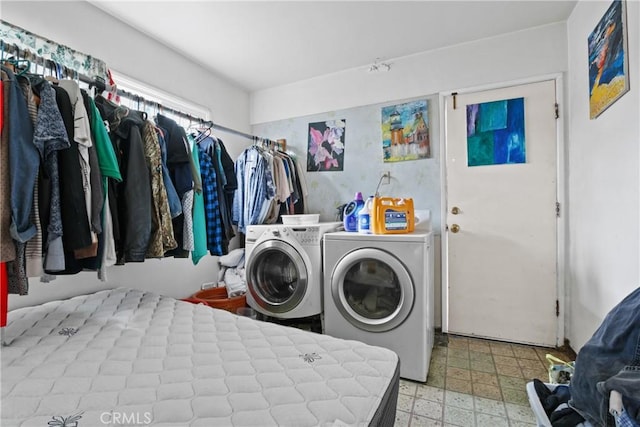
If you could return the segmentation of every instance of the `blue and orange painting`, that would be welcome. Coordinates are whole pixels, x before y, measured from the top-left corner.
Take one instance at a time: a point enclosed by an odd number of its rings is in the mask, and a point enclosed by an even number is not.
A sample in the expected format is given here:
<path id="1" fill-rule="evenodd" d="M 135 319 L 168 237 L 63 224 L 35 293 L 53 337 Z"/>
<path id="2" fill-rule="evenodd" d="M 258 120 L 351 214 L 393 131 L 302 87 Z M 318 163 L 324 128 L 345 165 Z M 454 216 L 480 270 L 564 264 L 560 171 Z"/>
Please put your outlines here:
<path id="1" fill-rule="evenodd" d="M 383 162 L 394 162 L 423 159 L 431 157 L 430 136 L 428 110 L 428 100 L 418 100 L 401 104 L 382 107 L 381 112 L 381 121 L 383 156 Z"/>
<path id="2" fill-rule="evenodd" d="M 505 164 L 526 163 L 524 116 L 524 98 L 515 98 L 484 103 L 467 105 L 466 109 L 467 117 L 467 150 L 468 166 L 475 166 Z"/>
<path id="3" fill-rule="evenodd" d="M 589 66 L 589 84 L 590 118 L 594 119 L 598 116 L 629 90 L 628 73 L 628 59 L 626 53 L 626 22 L 625 3 L 619 0 L 615 0 L 606 12 L 588 38 Z"/>

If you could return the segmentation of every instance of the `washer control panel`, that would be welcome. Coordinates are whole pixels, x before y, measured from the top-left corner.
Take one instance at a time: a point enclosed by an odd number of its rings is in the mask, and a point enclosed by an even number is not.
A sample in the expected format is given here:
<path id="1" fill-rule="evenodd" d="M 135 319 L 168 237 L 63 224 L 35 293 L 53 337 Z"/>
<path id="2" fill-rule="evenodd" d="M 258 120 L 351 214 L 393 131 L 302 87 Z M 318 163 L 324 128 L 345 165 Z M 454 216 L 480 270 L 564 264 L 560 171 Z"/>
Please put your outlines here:
<path id="1" fill-rule="evenodd" d="M 308 245 L 319 245 L 321 237 L 320 234 L 319 227 L 309 226 L 303 227 L 292 227 L 287 229 L 301 244 Z"/>

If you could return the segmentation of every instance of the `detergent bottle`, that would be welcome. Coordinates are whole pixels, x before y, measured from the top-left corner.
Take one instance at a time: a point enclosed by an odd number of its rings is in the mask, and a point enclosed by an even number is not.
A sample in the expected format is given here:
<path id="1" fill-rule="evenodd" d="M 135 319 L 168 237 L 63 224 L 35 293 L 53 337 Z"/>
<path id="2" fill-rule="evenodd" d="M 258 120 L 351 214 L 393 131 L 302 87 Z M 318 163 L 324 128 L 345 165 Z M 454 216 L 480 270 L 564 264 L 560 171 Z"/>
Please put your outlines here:
<path id="1" fill-rule="evenodd" d="M 358 232 L 364 234 L 372 234 L 371 223 L 371 215 L 373 204 L 374 197 L 370 196 L 366 201 L 361 209 L 358 214 Z"/>
<path id="2" fill-rule="evenodd" d="M 361 191 L 355 194 L 355 199 L 345 206 L 343 218 L 344 226 L 345 231 L 354 232 L 358 231 L 358 213 L 363 208 L 364 203 Z"/>
<path id="3" fill-rule="evenodd" d="M 371 221 L 371 229 L 374 234 L 387 234 L 410 233 L 414 231 L 415 225 L 413 199 L 408 198 L 375 197 L 372 204 Z"/>

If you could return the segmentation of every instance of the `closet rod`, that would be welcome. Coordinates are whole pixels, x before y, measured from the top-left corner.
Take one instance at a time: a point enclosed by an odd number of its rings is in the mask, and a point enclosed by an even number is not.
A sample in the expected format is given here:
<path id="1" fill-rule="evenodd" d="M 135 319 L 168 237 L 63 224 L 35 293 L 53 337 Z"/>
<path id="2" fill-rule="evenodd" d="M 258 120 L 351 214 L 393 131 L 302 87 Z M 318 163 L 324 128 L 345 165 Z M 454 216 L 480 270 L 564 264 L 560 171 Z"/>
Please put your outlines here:
<path id="1" fill-rule="evenodd" d="M 139 95 L 128 92 L 121 89 L 116 90 L 117 95 L 139 103 L 152 105 L 158 107 L 158 113 L 161 114 L 168 112 L 174 115 L 199 123 L 204 126 L 214 129 L 250 139 L 254 141 L 266 141 L 274 146 L 279 143 L 269 139 L 253 135 L 224 126 L 218 124 L 210 120 L 208 120 L 168 107 L 163 106 L 159 103 L 153 101 L 149 101 Z"/>
<path id="2" fill-rule="evenodd" d="M 156 106 L 160 115 L 164 112 L 168 112 L 176 116 L 200 123 L 204 126 L 208 126 L 214 129 L 229 133 L 249 139 L 253 141 L 265 141 L 274 146 L 279 146 L 278 142 L 266 138 L 260 137 L 217 124 L 210 120 L 206 120 L 192 115 L 179 110 L 164 106 L 157 102 L 147 100 L 141 96 L 121 89 L 117 89 L 117 84 L 114 92 L 112 85 L 107 84 L 104 78 L 97 76 L 93 78 L 61 65 L 49 59 L 39 56 L 31 51 L 26 49 L 21 49 L 15 44 L 9 45 L 0 40 L 4 59 L 4 53 L 16 55 L 19 59 L 23 59 L 33 61 L 37 64 L 41 63 L 44 69 L 48 67 L 53 73 L 54 69 L 56 74 L 61 73 L 66 76 L 74 77 L 92 87 L 97 88 L 97 93 L 101 93 L 105 90 L 114 93 L 121 97 L 144 104 Z"/>
<path id="3" fill-rule="evenodd" d="M 276 146 L 278 145 L 278 142 L 265 138 L 249 134 L 219 125 L 210 121 L 209 120 L 209 124 L 211 124 L 211 127 L 218 130 L 230 133 L 247 138 L 247 139 L 251 139 L 255 141 L 261 141 L 259 140 L 265 141 Z"/>

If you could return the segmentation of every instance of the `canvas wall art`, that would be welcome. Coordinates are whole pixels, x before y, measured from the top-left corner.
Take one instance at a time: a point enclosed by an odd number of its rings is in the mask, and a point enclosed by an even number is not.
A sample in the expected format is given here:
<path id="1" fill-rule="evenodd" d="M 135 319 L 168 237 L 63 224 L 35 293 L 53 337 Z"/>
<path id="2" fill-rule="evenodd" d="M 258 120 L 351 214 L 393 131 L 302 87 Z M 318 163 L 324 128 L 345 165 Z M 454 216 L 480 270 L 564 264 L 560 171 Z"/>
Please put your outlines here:
<path id="1" fill-rule="evenodd" d="M 624 1 L 616 0 L 610 6 L 588 38 L 589 82 L 590 119 L 594 119 L 598 116 L 629 90 L 626 23 L 626 5 Z"/>
<path id="2" fill-rule="evenodd" d="M 475 166 L 505 164 L 526 163 L 526 157 L 524 111 L 524 97 L 470 105 L 466 105 L 467 123 L 467 154 L 468 166 Z"/>
<path id="3" fill-rule="evenodd" d="M 307 159 L 307 171 L 311 172 L 332 171 L 342 171 L 344 162 L 346 120 L 332 120 L 330 121 L 309 123 Z"/>
<path id="4" fill-rule="evenodd" d="M 383 107 L 381 125 L 382 129 L 383 157 L 384 162 L 393 162 L 422 159 L 431 157 L 430 137 L 427 104 L 427 100 L 420 100 L 397 105 Z"/>

